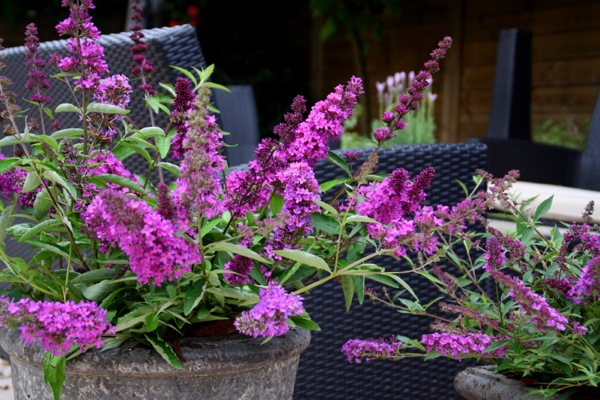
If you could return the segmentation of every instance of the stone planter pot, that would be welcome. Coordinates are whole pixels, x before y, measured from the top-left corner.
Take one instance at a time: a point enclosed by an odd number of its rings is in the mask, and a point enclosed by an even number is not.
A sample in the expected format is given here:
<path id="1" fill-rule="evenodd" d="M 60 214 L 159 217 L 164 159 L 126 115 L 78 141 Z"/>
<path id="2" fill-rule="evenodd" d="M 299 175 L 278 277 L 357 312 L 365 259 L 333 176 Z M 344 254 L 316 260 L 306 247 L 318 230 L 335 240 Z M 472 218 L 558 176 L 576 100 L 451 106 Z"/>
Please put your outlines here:
<path id="1" fill-rule="evenodd" d="M 503 375 L 494 373 L 493 366 L 479 366 L 467 368 L 456 375 L 454 382 L 454 386 L 457 393 L 468 400 L 539 400 L 543 398 L 542 396 L 526 396 L 533 389 L 521 381 L 514 379 L 510 379 Z M 600 391 L 596 388 L 591 388 L 588 390 L 571 396 L 570 399 L 575 400 L 591 400 L 600 398 Z M 554 399 L 555 395 L 549 399 L 550 400 Z"/>
<path id="2" fill-rule="evenodd" d="M 294 384 L 300 355 L 310 343 L 310 333 L 303 329 L 292 329 L 284 336 L 274 338 L 262 345 L 262 339 L 253 339 L 241 335 L 201 338 L 187 338 L 181 340 L 181 352 L 186 361 L 181 369 L 173 368 L 151 348 L 143 346 L 133 341 L 127 342 L 117 349 L 102 352 L 89 351 L 73 360 L 67 362 L 66 371 L 67 379 L 63 388 L 62 399 L 204 399 L 252 399 L 269 400 L 292 399 Z M 10 356 L 15 400 L 28 399 L 52 399 L 51 391 L 44 381 L 42 367 L 43 351 L 37 346 L 24 346 L 17 330 L 3 331 L 0 343 Z"/>

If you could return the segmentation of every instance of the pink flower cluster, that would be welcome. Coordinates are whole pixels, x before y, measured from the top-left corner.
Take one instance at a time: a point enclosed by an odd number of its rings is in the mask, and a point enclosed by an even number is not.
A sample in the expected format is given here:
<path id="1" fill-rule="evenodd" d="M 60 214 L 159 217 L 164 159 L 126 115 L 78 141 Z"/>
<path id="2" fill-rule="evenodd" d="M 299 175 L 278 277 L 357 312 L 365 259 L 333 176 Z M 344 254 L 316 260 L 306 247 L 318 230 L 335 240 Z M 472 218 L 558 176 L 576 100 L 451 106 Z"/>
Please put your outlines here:
<path id="1" fill-rule="evenodd" d="M 303 306 L 301 297 L 291 293 L 287 293 L 281 285 L 273 282 L 269 284 L 266 288 L 261 288 L 259 294 L 259 301 L 255 307 L 248 311 L 244 311 L 234 322 L 235 326 L 240 333 L 254 337 L 263 337 L 280 336 L 286 333 L 289 329 L 287 319 L 292 316 L 301 314 L 305 312 Z"/>
<path id="2" fill-rule="evenodd" d="M 420 204 L 425 200 L 425 188 L 429 186 L 435 171 L 431 168 L 427 168 L 420 172 L 411 182 L 407 171 L 399 167 L 381 182 L 376 182 L 359 189 L 359 193 L 364 199 L 356 207 L 360 214 L 375 219 L 380 224 L 368 224 L 368 231 L 370 236 L 379 240 L 385 248 L 394 249 L 397 256 L 402 256 L 406 254 L 406 248 L 403 244 L 403 239 L 411 237 L 410 246 L 412 250 L 420 250 L 432 255 L 437 243 L 436 237 L 427 233 L 431 228 L 442 224 L 443 220 L 437 217 L 432 207 L 424 207 Z"/>
<path id="3" fill-rule="evenodd" d="M 165 219 L 145 202 L 136 200 L 123 193 L 110 190 L 103 190 L 94 199 L 82 215 L 83 220 L 87 223 L 89 234 L 104 243 L 102 250 L 107 251 L 109 246 L 117 245 L 128 255 L 131 270 L 136 274 L 140 283 L 145 284 L 150 283 L 159 286 L 166 280 L 175 280 L 185 273 L 191 271 L 191 266 L 202 259 L 196 247 L 189 243 L 182 237 L 175 234 L 179 231 L 171 221 Z"/>
<path id="4" fill-rule="evenodd" d="M 577 282 L 568 293 L 568 297 L 572 298 L 574 302 L 579 304 L 584 303 L 597 301 L 600 297 L 600 256 L 596 256 L 589 261 L 584 267 Z"/>
<path id="5" fill-rule="evenodd" d="M 438 351 L 440 354 L 454 358 L 459 360 L 468 355 L 472 355 L 485 357 L 494 356 L 502 357 L 504 353 L 504 346 L 489 352 L 485 350 L 498 339 L 486 334 L 474 333 L 457 334 L 449 333 L 437 333 L 427 334 L 423 335 L 421 341 L 426 347 L 427 351 Z"/>
<path id="6" fill-rule="evenodd" d="M 369 361 L 380 358 L 393 358 L 404 344 L 400 341 L 381 339 L 371 339 L 367 340 L 355 339 L 348 340 L 342 347 L 342 352 L 346 355 L 348 362 L 360 364 L 362 360 Z"/>
<path id="7" fill-rule="evenodd" d="M 519 305 L 521 310 L 525 316 L 531 318 L 531 322 L 541 331 L 546 332 L 548 328 L 558 331 L 562 331 L 566 329 L 566 324 L 570 321 L 554 308 L 549 305 L 545 297 L 538 294 L 532 289 L 526 286 L 524 282 L 516 277 L 510 276 L 500 271 L 494 269 L 487 263 L 483 268 L 489 273 L 492 278 L 504 286 L 508 289 L 508 293 Z"/>
<path id="8" fill-rule="evenodd" d="M 115 328 L 107 321 L 106 310 L 100 307 L 95 302 L 84 302 L 76 303 L 71 301 L 63 302 L 36 301 L 26 298 L 14 302 L 4 296 L 0 296 L 0 326 L 6 328 L 19 327 L 23 341 L 27 345 L 40 342 L 45 351 L 49 351 L 56 355 L 64 355 L 74 346 L 79 346 L 84 353 L 89 346 L 103 347 L 102 335 L 115 333 Z"/>
<path id="9" fill-rule="evenodd" d="M 92 22 L 89 13 L 89 9 L 94 9 L 95 7 L 91 0 L 82 0 L 78 1 L 68 0 L 63 0 L 62 6 L 70 8 L 70 16 L 55 27 L 59 35 L 68 35 L 72 37 L 67 40 L 67 50 L 73 56 L 69 57 L 61 57 L 55 54 L 51 61 L 57 65 L 63 72 L 71 73 L 75 72 L 81 75 L 74 83 L 81 88 L 95 92 L 99 84 L 101 75 L 109 71 L 104 55 L 104 50 L 102 46 L 99 42 L 100 32 Z"/>

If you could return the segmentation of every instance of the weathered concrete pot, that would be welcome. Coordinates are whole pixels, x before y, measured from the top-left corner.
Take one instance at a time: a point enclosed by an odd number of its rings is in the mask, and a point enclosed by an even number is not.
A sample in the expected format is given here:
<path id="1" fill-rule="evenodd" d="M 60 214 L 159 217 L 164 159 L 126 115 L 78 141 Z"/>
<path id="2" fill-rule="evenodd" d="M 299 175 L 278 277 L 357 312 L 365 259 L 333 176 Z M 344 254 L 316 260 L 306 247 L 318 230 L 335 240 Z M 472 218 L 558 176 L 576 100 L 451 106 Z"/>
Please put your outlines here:
<path id="1" fill-rule="evenodd" d="M 103 352 L 89 351 L 81 356 L 67 362 L 66 373 L 67 379 L 63 388 L 62 399 L 145 399 L 216 399 L 252 399 L 269 400 L 292 399 L 294 384 L 300 355 L 310 343 L 310 333 L 303 329 L 293 329 L 283 336 L 274 338 L 262 345 L 262 339 L 254 339 L 239 335 L 205 338 L 187 338 L 181 340 L 181 353 L 187 360 L 181 369 L 173 368 L 152 349 L 131 341 L 116 349 Z M 12 377 L 15 400 L 28 399 L 52 399 L 51 391 L 44 381 L 42 369 L 43 351 L 36 346 L 24 346 L 17 330 L 3 331 L 0 343 L 10 355 Z"/>
<path id="2" fill-rule="evenodd" d="M 467 368 L 456 375 L 454 382 L 454 386 L 457 393 L 468 400 L 538 400 L 544 398 L 541 396 L 527 395 L 533 388 L 518 380 L 509 378 L 500 374 L 493 373 L 493 366 L 479 366 Z M 573 400 L 588 400 L 600 398 L 600 390 L 597 388 L 589 388 L 573 395 L 569 398 Z M 556 396 L 552 396 L 548 400 L 556 399 Z"/>

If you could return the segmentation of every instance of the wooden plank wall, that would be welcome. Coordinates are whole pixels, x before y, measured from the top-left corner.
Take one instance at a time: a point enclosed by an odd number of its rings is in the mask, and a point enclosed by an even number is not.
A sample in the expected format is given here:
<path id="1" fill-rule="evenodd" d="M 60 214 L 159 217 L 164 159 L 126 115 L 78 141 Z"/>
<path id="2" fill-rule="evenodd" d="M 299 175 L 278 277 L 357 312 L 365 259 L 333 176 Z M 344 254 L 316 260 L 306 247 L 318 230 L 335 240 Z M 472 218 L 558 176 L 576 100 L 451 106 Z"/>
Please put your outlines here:
<path id="1" fill-rule="evenodd" d="M 449 35 L 455 39 L 447 59 L 442 64 L 442 71 L 434 76 L 433 91 L 440 94 L 436 105 L 437 137 L 439 142 L 454 142 L 485 135 L 490 108 L 494 76 L 497 44 L 500 29 L 518 28 L 531 31 L 533 68 L 532 85 L 532 124 L 537 124 L 550 118 L 561 119 L 570 114 L 576 120 L 590 117 L 600 91 L 600 0 L 524 0 L 496 2 L 474 0 L 427 0 L 419 2 L 402 2 L 400 19 L 386 17 L 386 40 L 373 43 L 368 59 L 368 70 L 373 87 L 368 89 L 375 93 L 375 82 L 384 80 L 386 76 L 398 71 L 418 70 L 427 59 L 429 53 L 444 36 Z M 319 57 L 313 61 L 313 96 L 320 99 L 336 84 L 346 82 L 352 74 L 357 74 L 352 61 L 349 43 L 344 35 L 340 34 L 323 43 L 316 38 L 313 42 L 313 54 Z"/>

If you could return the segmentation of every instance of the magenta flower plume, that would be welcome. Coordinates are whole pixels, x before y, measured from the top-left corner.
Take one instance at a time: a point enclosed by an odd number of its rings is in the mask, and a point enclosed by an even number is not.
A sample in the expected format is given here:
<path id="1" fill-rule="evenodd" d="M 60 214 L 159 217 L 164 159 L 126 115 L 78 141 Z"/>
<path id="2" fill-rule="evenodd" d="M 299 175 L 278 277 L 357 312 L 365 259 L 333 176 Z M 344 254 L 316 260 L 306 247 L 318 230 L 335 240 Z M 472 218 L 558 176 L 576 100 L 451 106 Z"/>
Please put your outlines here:
<path id="1" fill-rule="evenodd" d="M 70 8 L 70 16 L 55 27 L 60 36 L 66 35 L 71 36 L 66 43 L 67 50 L 72 56 L 64 57 L 56 56 L 52 58 L 62 72 L 79 73 L 80 77 L 74 82 L 77 87 L 92 92 L 96 92 L 102 75 L 108 72 L 108 67 L 104 55 L 104 48 L 99 44 L 100 32 L 91 21 L 89 9 L 96 8 L 91 0 L 72 1 L 68 0 L 62 2 L 62 6 Z"/>
<path id="2" fill-rule="evenodd" d="M 174 159 L 181 159 L 184 152 L 183 147 L 183 143 L 187 134 L 188 128 L 188 116 L 193 109 L 193 105 L 196 97 L 192 90 L 192 85 L 189 79 L 178 77 L 174 86 L 175 96 L 173 103 L 173 109 L 170 116 L 170 119 L 177 133 L 173 139 L 171 147 L 172 155 Z"/>
<path id="3" fill-rule="evenodd" d="M 192 221 L 194 216 L 212 218 L 224 209 L 223 192 L 221 181 L 222 172 L 225 167 L 224 157 L 219 153 L 219 149 L 222 145 L 222 135 L 214 116 L 207 116 L 205 122 L 191 125 L 184 146 L 185 155 L 181 164 L 180 175 L 176 182 L 177 186 L 173 193 L 173 200 L 177 206 L 179 217 L 183 220 Z"/>
<path id="4" fill-rule="evenodd" d="M 477 333 L 456 334 L 450 333 L 439 333 L 423 334 L 421 342 L 425 345 L 428 352 L 433 351 L 437 351 L 441 354 L 460 360 L 463 356 L 474 355 L 485 357 L 489 357 L 493 356 L 502 357 L 504 353 L 504 346 L 489 352 L 484 351 L 498 339 L 490 335 Z"/>
<path id="5" fill-rule="evenodd" d="M 509 290 L 508 293 L 519 305 L 525 317 L 530 318 L 532 323 L 542 332 L 546 332 L 550 329 L 556 331 L 564 331 L 568 322 L 567 318 L 554 308 L 549 305 L 545 297 L 538 294 L 532 289 L 526 286 L 524 282 L 516 277 L 507 275 L 500 271 L 493 269 L 488 263 L 483 267 L 492 277 L 492 278 Z"/>
<path id="6" fill-rule="evenodd" d="M 102 245 L 101 250 L 106 252 L 110 246 L 118 245 L 129 258 L 130 268 L 137 276 L 139 282 L 143 284 L 151 283 L 159 286 L 166 280 L 175 280 L 185 273 L 191 271 L 192 264 L 199 263 L 202 259 L 195 246 L 187 242 L 181 237 L 176 235 L 179 229 L 155 211 L 145 201 L 138 201 L 121 192 L 117 192 L 113 190 L 103 190 L 94 199 L 82 215 L 82 219 L 87 223 L 89 235 L 99 240 Z"/>
<path id="7" fill-rule="evenodd" d="M 376 132 L 375 138 L 380 144 L 396 136 L 392 131 L 406 129 L 407 125 L 402 119 L 408 112 L 418 110 L 420 101 L 422 100 L 424 91 L 432 83 L 432 74 L 439 71 L 439 63 L 446 55 L 447 50 L 452 46 L 452 37 L 446 37 L 438 43 L 438 47 L 431 52 L 430 59 L 424 65 L 425 69 L 418 72 L 411 82 L 411 86 L 407 88 L 406 92 L 398 97 L 398 103 L 394 108 L 395 116 L 388 113 L 384 113 L 381 118 L 386 124 L 386 128 L 382 128 Z"/>
<path id="8" fill-rule="evenodd" d="M 25 65 L 31 68 L 27 75 L 29 79 L 25 84 L 25 88 L 30 89 L 33 93 L 29 98 L 30 101 L 37 102 L 43 107 L 51 102 L 51 98 L 43 93 L 43 91 L 49 89 L 51 86 L 44 71 L 47 63 L 41 57 L 41 53 L 39 49 L 39 44 L 38 31 L 36 26 L 33 22 L 27 25 L 25 33 L 26 58 Z"/>
<path id="9" fill-rule="evenodd" d="M 382 359 L 389 359 L 396 355 L 403 345 L 404 344 L 400 341 L 381 339 L 371 339 L 367 340 L 353 339 L 347 341 L 342 348 L 342 352 L 346 355 L 348 362 L 358 364 L 363 361 L 369 361 L 381 358 Z"/>
<path id="10" fill-rule="evenodd" d="M 90 345 L 101 349 L 103 345 L 102 335 L 115 333 L 115 328 L 107 320 L 106 310 L 100 307 L 95 302 L 84 302 L 76 303 L 71 301 L 63 302 L 36 301 L 24 298 L 15 303 L 4 296 L 0 296 L 0 326 L 6 328 L 19 327 L 23 341 L 27 345 L 39 342 L 45 350 L 49 351 L 58 356 L 67 354 L 73 346 L 78 346 L 84 353 Z"/>
<path id="11" fill-rule="evenodd" d="M 589 261 L 584 267 L 577 282 L 568 293 L 568 296 L 572 298 L 578 304 L 596 301 L 600 298 L 600 256 L 596 256 Z"/>
<path id="12" fill-rule="evenodd" d="M 236 329 L 241 333 L 255 338 L 260 336 L 265 337 L 280 336 L 286 333 L 290 329 L 286 319 L 292 316 L 301 314 L 305 312 L 302 303 L 302 298 L 292 293 L 287 293 L 283 287 L 276 283 L 271 283 L 268 287 L 260 289 L 259 296 L 259 301 L 255 307 L 248 311 L 244 311 L 234 322 Z"/>
<path id="13" fill-rule="evenodd" d="M 359 214 L 370 217 L 379 222 L 379 224 L 368 224 L 368 230 L 371 237 L 378 239 L 386 249 L 395 249 L 396 255 L 401 256 L 406 255 L 406 248 L 402 243 L 405 238 L 411 237 L 414 239 L 407 244 L 414 250 L 420 250 L 432 254 L 438 239 L 427 233 L 430 229 L 441 224 L 442 220 L 435 216 L 434 210 L 430 207 L 424 208 L 420 205 L 426 196 L 424 190 L 431 182 L 434 172 L 433 168 L 428 168 L 424 170 L 411 182 L 407 171 L 399 167 L 381 182 L 370 184 L 359 189 L 358 193 L 364 200 L 357 204 L 356 208 Z M 423 233 L 417 233 L 419 227 Z"/>
<path id="14" fill-rule="evenodd" d="M 281 222 L 275 228 L 272 234 L 268 239 L 264 249 L 268 256 L 280 259 L 273 251 L 279 249 L 291 249 L 297 246 L 298 238 L 305 236 L 312 232 L 313 228 L 311 224 L 311 213 L 319 211 L 319 207 L 315 204 L 315 200 L 320 200 L 320 187 L 314 175 L 314 171 L 306 162 L 291 163 L 288 168 L 277 175 L 279 182 L 278 186 L 283 186 L 282 196 L 285 204 L 276 219 Z"/>
<path id="15" fill-rule="evenodd" d="M 277 173 L 285 169 L 288 163 L 286 148 L 294 139 L 296 130 L 303 119 L 303 115 L 306 110 L 306 102 L 302 96 L 297 96 L 294 100 L 291 107 L 292 111 L 284 116 L 284 122 L 277 125 L 274 129 L 274 133 L 279 136 L 279 140 L 272 138 L 266 138 L 261 141 L 254 153 L 255 159 L 249 162 L 247 170 L 230 173 L 227 178 L 227 189 L 226 207 L 236 219 L 241 217 L 249 211 L 254 212 L 268 201 L 273 190 L 273 186 L 277 178 Z"/>
<path id="16" fill-rule="evenodd" d="M 338 139 L 343 131 L 343 122 L 351 116 L 358 101 L 358 96 L 364 92 L 361 79 L 357 77 L 352 77 L 346 86 L 339 85 L 328 95 L 326 99 L 318 102 L 314 105 L 306 120 L 297 127 L 294 140 L 286 150 L 287 159 L 291 162 L 303 161 L 312 166 L 319 160 L 325 158 L 329 148 L 328 141 Z"/>
<path id="17" fill-rule="evenodd" d="M 143 9 L 139 6 L 140 0 L 131 0 L 131 6 L 133 13 L 131 18 L 134 23 L 130 29 L 132 33 L 130 37 L 134 43 L 130 49 L 133 61 L 137 64 L 131 71 L 132 74 L 141 77 L 141 82 L 138 88 L 149 95 L 153 95 L 158 93 L 148 81 L 148 77 L 154 69 L 151 62 L 146 56 L 148 48 L 143 39 L 145 36 L 142 30 L 141 23 L 143 19 L 142 15 Z"/>
<path id="18" fill-rule="evenodd" d="M 230 261 L 224 264 L 224 269 L 228 271 L 233 272 L 225 275 L 225 279 L 232 285 L 241 285 L 253 282 L 252 281 L 250 274 L 253 268 L 253 263 L 252 259 L 239 255 L 237 255 Z"/>
<path id="19" fill-rule="evenodd" d="M 13 168 L 1 173 L 0 174 L 0 196 L 4 199 L 9 199 L 16 194 L 20 194 L 24 181 L 27 175 L 27 172 L 17 168 Z M 6 156 L 4 154 L 0 154 L 0 160 L 6 159 Z"/>

